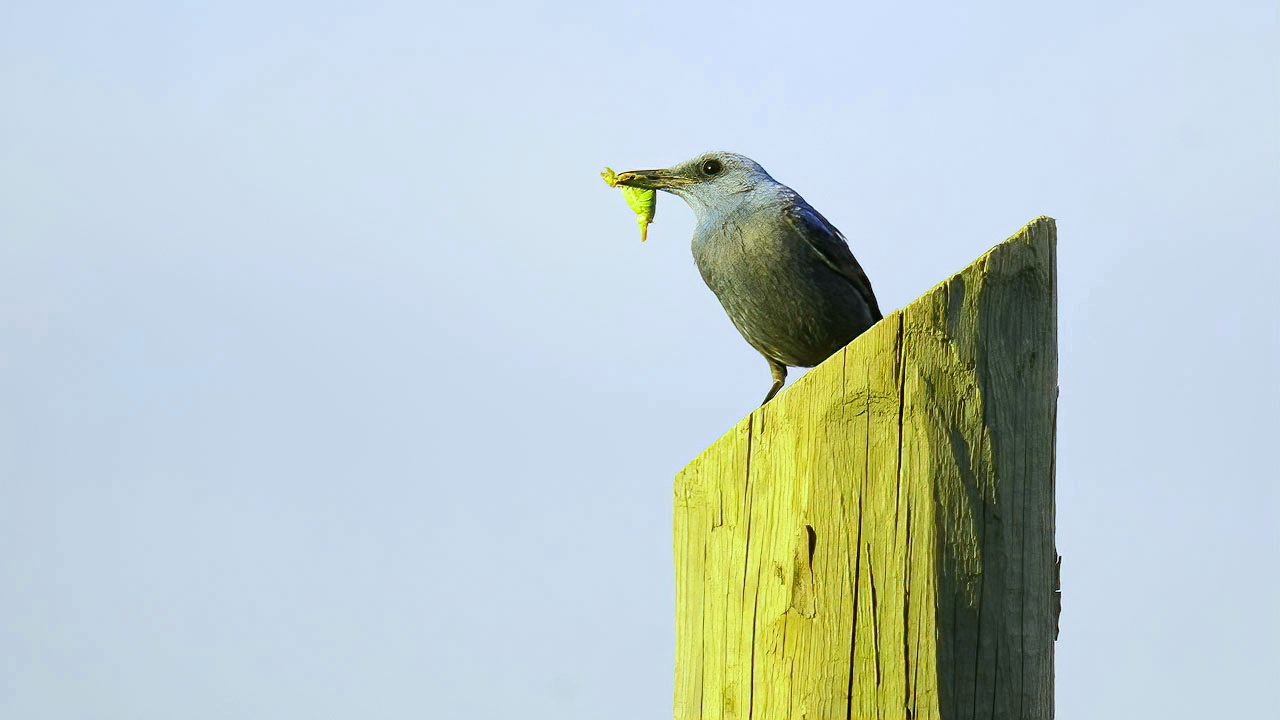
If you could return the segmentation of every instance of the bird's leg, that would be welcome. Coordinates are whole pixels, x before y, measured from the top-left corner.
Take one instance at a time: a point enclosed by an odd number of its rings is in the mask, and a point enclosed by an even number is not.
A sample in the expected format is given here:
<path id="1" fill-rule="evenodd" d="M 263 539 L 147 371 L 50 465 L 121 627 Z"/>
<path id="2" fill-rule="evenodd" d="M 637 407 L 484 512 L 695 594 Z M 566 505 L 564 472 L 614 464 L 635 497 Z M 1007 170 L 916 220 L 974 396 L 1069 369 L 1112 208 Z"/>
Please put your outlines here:
<path id="1" fill-rule="evenodd" d="M 767 362 L 769 363 L 773 378 L 773 383 L 761 406 L 767 404 L 780 390 L 784 385 L 787 373 L 786 366 L 770 358 L 766 358 Z"/>

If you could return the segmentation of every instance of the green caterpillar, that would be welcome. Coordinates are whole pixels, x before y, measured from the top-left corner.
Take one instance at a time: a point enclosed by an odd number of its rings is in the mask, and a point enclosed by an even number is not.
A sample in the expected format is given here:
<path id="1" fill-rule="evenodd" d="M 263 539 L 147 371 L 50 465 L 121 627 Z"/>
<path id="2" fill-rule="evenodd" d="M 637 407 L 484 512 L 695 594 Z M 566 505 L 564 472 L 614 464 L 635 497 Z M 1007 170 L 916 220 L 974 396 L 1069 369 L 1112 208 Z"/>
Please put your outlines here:
<path id="1" fill-rule="evenodd" d="M 656 208 L 656 190 L 637 188 L 622 186 L 622 190 L 624 199 L 637 217 L 637 223 L 640 227 L 642 243 L 647 239 L 647 227 L 654 219 Z M 616 174 L 611 168 L 606 167 L 601 176 L 610 187 L 617 187 Z"/>

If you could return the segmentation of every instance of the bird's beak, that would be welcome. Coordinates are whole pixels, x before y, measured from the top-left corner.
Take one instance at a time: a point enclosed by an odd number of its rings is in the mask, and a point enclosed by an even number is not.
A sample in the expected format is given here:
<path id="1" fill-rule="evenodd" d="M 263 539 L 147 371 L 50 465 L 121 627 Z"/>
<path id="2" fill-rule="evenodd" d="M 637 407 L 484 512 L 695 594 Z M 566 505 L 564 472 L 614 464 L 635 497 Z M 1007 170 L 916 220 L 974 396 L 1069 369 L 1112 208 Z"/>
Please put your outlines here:
<path id="1" fill-rule="evenodd" d="M 692 180 L 668 169 L 656 169 L 654 170 L 635 170 L 623 172 L 617 175 L 616 181 L 618 185 L 644 189 L 661 190 L 669 190 L 675 187 L 691 184 Z"/>

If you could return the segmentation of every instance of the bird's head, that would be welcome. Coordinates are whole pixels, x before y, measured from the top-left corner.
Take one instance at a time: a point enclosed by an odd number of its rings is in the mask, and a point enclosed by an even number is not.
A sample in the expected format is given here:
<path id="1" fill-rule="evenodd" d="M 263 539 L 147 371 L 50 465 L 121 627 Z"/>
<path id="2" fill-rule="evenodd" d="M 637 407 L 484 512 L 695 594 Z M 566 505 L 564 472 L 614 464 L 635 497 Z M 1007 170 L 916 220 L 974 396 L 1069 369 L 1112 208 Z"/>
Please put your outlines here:
<path id="1" fill-rule="evenodd" d="M 758 163 L 742 155 L 726 152 L 716 151 L 702 154 L 690 160 L 665 169 L 625 171 L 617 175 L 617 184 L 632 187 L 666 191 L 681 197 L 700 216 L 733 207 L 755 189 L 775 186 L 776 183 Z"/>

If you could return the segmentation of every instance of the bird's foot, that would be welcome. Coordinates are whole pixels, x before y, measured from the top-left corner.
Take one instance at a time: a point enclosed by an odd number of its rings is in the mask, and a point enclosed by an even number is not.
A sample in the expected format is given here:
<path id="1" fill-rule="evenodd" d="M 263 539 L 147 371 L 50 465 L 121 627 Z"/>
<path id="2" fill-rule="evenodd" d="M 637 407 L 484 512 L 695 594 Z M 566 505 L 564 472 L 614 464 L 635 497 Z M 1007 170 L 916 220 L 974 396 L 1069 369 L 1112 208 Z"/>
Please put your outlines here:
<path id="1" fill-rule="evenodd" d="M 784 385 L 787 373 L 786 366 L 769 359 L 769 363 L 773 377 L 773 383 L 769 391 L 762 402 L 761 407 L 768 403 L 781 389 Z"/>

